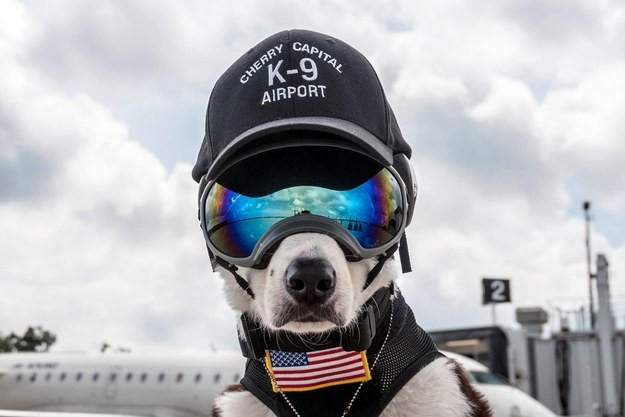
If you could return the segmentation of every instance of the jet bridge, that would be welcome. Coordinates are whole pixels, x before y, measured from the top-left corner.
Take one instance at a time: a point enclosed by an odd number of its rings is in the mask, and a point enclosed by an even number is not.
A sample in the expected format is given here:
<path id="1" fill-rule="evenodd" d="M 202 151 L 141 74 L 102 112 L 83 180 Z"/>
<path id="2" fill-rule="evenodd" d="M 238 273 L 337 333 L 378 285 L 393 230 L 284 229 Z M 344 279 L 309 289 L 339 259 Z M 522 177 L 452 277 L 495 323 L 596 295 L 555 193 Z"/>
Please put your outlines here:
<path id="1" fill-rule="evenodd" d="M 564 322 L 560 330 L 542 338 L 542 325 L 547 322 L 547 313 L 539 308 L 529 308 L 517 309 L 517 320 L 522 325 L 522 329 L 511 329 L 495 326 L 433 331 L 428 331 L 440 349 L 460 353 L 485 364 L 495 373 L 506 378 L 511 384 L 531 395 L 559 415 L 598 417 L 625 417 L 625 330 L 614 329 L 615 321 L 611 310 L 608 274 L 608 263 L 604 255 L 598 255 L 596 281 L 598 308 L 595 329 L 572 331 Z"/>

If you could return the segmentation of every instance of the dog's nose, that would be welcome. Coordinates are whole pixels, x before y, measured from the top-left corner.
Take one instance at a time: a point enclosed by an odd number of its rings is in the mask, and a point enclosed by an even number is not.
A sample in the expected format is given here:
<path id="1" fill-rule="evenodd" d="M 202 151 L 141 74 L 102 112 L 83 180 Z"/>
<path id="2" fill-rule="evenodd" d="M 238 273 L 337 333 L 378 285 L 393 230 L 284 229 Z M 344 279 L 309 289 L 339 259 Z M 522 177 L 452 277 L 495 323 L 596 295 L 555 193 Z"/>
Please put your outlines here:
<path id="1" fill-rule="evenodd" d="M 285 275 L 285 281 L 286 289 L 297 302 L 307 305 L 315 305 L 322 304 L 327 301 L 334 291 L 336 278 L 336 274 L 334 269 L 329 262 L 323 259 L 295 259 L 287 268 Z"/>

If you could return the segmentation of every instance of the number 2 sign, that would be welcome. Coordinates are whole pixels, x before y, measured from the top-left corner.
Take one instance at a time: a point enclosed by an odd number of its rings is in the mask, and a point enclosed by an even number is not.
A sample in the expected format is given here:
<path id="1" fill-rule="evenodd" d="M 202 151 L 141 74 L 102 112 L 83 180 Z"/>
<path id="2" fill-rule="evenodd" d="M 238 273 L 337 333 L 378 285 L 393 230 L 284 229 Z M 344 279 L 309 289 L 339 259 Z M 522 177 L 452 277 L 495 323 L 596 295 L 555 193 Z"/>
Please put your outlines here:
<path id="1" fill-rule="evenodd" d="M 511 302 L 510 287 L 510 279 L 496 279 L 482 278 L 483 300 L 483 304 L 500 303 Z"/>

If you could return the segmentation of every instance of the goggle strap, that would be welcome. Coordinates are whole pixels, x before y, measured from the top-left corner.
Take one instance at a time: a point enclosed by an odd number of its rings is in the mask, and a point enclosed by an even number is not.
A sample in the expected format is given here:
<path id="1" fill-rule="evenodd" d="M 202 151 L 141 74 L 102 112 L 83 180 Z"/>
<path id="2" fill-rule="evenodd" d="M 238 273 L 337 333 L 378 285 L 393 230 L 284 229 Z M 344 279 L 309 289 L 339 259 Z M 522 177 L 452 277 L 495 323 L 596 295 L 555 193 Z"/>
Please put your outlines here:
<path id="1" fill-rule="evenodd" d="M 377 277 L 385 263 L 389 258 L 391 258 L 398 248 L 399 244 L 400 243 L 396 243 L 396 244 L 392 246 L 382 255 L 378 259 L 378 263 L 372 268 L 368 274 L 366 282 L 363 288 L 364 291 L 373 281 Z"/>
<path id="2" fill-rule="evenodd" d="M 406 233 L 404 232 L 400 238 L 399 247 L 399 252 L 402 270 L 402 273 L 412 272 L 410 257 L 407 242 Z"/>
<path id="3" fill-rule="evenodd" d="M 230 272 L 233 276 L 237 283 L 243 290 L 247 292 L 249 296 L 254 300 L 255 296 L 248 282 L 240 275 L 236 272 L 238 269 L 235 265 L 231 264 L 224 260 L 218 257 L 215 257 L 214 260 L 217 264 Z"/>

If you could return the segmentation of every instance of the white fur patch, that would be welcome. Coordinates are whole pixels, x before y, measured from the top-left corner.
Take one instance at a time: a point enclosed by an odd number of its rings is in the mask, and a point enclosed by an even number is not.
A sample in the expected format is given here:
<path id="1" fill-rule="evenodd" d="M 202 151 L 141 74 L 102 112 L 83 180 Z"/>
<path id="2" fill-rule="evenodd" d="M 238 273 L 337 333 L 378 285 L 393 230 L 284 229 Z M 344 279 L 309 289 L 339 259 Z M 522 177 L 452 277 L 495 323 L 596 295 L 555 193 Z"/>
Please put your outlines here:
<path id="1" fill-rule="evenodd" d="M 454 368 L 447 358 L 439 358 L 424 368 L 405 385 L 384 410 L 380 417 L 463 417 L 469 415 L 471 409 L 460 389 L 457 376 L 454 372 Z"/>
<path id="2" fill-rule="evenodd" d="M 216 398 L 214 404 L 219 411 L 219 417 L 275 417 L 274 413 L 248 391 L 239 391 L 237 392 L 226 392 Z"/>

